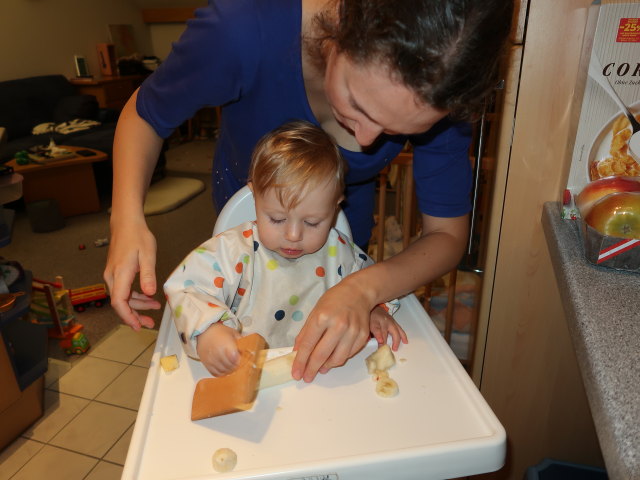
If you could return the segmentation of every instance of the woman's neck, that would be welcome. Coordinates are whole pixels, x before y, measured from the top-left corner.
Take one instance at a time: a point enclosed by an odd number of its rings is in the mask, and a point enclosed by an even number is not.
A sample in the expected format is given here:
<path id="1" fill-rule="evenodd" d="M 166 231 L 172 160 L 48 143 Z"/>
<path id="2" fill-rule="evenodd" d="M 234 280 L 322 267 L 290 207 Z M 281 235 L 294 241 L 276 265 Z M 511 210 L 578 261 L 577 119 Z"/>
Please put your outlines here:
<path id="1" fill-rule="evenodd" d="M 337 122 L 325 95 L 324 84 L 326 60 L 332 53 L 335 47 L 329 40 L 324 41 L 322 46 L 318 46 L 318 38 L 321 34 L 315 30 L 314 20 L 317 15 L 330 8 L 337 8 L 337 0 L 302 0 L 302 69 L 307 99 L 313 113 L 322 128 L 334 137 L 339 146 L 352 151 L 362 151 L 352 133 L 348 131 Z"/>

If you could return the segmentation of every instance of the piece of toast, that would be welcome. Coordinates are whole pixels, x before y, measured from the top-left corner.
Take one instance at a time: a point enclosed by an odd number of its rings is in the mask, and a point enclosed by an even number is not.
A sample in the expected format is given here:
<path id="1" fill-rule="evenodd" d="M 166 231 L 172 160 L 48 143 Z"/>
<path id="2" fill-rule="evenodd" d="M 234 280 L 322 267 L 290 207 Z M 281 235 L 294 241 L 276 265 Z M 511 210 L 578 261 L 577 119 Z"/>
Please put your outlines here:
<path id="1" fill-rule="evenodd" d="M 194 393 L 192 405 L 191 420 L 198 420 L 250 409 L 256 397 L 258 383 L 260 379 L 264 356 L 261 352 L 266 346 L 264 338 L 257 334 L 251 334 L 238 340 L 238 347 L 240 354 L 240 360 L 238 368 L 227 376 L 201 379 L 197 384 Z"/>

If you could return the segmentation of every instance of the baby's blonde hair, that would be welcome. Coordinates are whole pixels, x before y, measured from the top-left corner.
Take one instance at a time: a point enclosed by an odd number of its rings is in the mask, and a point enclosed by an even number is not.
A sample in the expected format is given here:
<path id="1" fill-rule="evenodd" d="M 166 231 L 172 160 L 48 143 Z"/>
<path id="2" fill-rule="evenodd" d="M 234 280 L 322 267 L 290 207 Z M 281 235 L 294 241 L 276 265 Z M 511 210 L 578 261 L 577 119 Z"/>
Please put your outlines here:
<path id="1" fill-rule="evenodd" d="M 248 180 L 252 182 L 254 195 L 261 195 L 271 188 L 276 189 L 276 196 L 283 206 L 290 209 L 295 207 L 309 190 L 325 183 L 332 179 L 335 181 L 336 202 L 340 199 L 344 192 L 346 165 L 337 146 L 331 137 L 322 129 L 306 121 L 293 121 L 284 124 L 262 137 L 254 149 L 250 166 Z"/>

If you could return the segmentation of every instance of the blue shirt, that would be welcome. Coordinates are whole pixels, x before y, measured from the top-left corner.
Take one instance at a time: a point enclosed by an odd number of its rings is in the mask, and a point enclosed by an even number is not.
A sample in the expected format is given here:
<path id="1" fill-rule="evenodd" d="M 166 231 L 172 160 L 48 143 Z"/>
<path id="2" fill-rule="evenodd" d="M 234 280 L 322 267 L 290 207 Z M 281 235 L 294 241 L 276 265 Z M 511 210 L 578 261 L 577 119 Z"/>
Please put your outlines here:
<path id="1" fill-rule="evenodd" d="M 168 57 L 142 85 L 138 95 L 137 111 L 161 137 L 166 137 L 204 106 L 222 106 L 222 119 L 215 151 L 212 178 L 213 195 L 218 211 L 233 194 L 245 184 L 253 147 L 265 133 L 288 121 L 302 119 L 318 125 L 307 99 L 303 78 L 301 59 L 301 0 L 211 0 L 208 6 L 198 10 Z M 370 238 L 373 219 L 376 174 L 396 157 L 408 139 L 414 146 L 414 175 L 420 212 L 439 217 L 463 216 L 470 208 L 471 167 L 468 154 L 471 132 L 469 124 L 452 122 L 445 118 L 424 134 L 412 137 L 383 135 L 366 153 L 340 149 L 348 164 L 346 199 L 343 207 L 357 244 L 364 245 Z"/>

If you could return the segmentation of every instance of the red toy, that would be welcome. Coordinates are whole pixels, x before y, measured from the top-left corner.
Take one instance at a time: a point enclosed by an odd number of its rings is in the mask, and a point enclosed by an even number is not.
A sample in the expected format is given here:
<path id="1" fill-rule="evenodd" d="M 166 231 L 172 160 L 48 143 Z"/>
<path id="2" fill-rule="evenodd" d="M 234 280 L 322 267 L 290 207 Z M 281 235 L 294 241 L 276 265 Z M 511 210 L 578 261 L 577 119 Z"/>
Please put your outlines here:
<path id="1" fill-rule="evenodd" d="M 80 313 L 85 311 L 88 306 L 92 305 L 98 308 L 102 307 L 106 302 L 108 298 L 107 290 L 105 284 L 100 283 L 75 289 L 69 289 L 69 294 L 71 302 L 75 311 Z"/>

